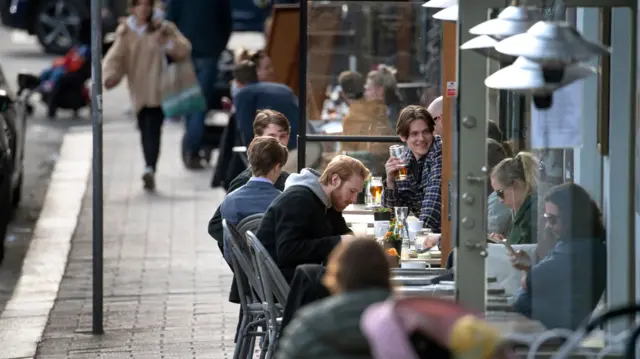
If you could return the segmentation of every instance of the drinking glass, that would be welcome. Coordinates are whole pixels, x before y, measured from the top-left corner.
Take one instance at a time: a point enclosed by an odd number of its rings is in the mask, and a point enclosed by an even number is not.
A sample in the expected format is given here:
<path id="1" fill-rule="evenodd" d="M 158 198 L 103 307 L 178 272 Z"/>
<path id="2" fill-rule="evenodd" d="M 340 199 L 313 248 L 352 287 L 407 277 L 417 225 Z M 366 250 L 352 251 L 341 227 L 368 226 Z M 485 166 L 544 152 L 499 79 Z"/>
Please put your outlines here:
<path id="1" fill-rule="evenodd" d="M 369 187 L 369 191 L 371 195 L 372 200 L 372 204 L 375 206 L 381 206 L 381 200 L 383 188 L 382 179 L 382 177 L 372 177 L 371 180 Z"/>
<path id="2" fill-rule="evenodd" d="M 400 145 L 394 145 L 389 148 L 391 157 L 401 158 L 405 150 L 404 146 Z M 408 170 L 405 163 L 405 166 L 401 167 L 398 171 L 396 175 L 396 180 L 404 180 L 407 178 Z"/>

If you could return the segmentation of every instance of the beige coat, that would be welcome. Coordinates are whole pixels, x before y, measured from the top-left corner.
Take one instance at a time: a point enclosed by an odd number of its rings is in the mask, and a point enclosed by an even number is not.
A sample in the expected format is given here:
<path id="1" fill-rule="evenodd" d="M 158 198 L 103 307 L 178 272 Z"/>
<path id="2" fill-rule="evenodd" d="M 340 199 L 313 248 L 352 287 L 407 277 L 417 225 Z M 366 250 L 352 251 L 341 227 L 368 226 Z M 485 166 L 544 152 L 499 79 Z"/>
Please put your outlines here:
<path id="1" fill-rule="evenodd" d="M 349 105 L 349 114 L 343 119 L 343 135 L 366 135 L 373 136 L 394 135 L 387 115 L 387 106 L 381 101 L 371 101 L 362 99 L 354 101 Z M 383 154 L 388 157 L 388 149 L 391 144 L 385 143 L 343 143 L 341 147 L 342 151 L 368 151 L 375 155 L 379 155 Z"/>
<path id="2" fill-rule="evenodd" d="M 166 64 L 165 53 L 175 61 L 188 61 L 191 53 L 191 44 L 179 31 L 172 22 L 164 21 L 156 25 L 161 27 L 155 31 L 160 31 L 164 34 L 164 38 L 158 42 L 154 34 L 134 28 L 130 23 L 125 21 L 117 28 L 115 42 L 109 50 L 103 62 L 103 75 L 105 80 L 113 79 L 118 82 L 126 75 L 132 104 L 136 114 L 144 107 L 161 107 L 162 93 L 162 78 Z"/>

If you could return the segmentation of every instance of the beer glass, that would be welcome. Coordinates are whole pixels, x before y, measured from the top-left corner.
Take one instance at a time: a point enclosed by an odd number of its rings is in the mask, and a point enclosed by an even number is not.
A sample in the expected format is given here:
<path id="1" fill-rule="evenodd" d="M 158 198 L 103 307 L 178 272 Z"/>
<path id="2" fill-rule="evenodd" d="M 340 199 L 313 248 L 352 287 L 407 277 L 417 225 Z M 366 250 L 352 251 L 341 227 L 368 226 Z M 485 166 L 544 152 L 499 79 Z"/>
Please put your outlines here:
<path id="1" fill-rule="evenodd" d="M 403 154 L 405 150 L 404 146 L 400 145 L 394 145 L 390 147 L 390 155 L 391 157 L 402 158 L 402 154 Z M 408 170 L 405 163 L 405 166 L 401 167 L 396 174 L 396 180 L 405 180 L 407 177 Z"/>
<path id="2" fill-rule="evenodd" d="M 375 206 L 380 206 L 381 204 L 382 191 L 383 191 L 382 177 L 372 177 L 370 182 L 369 189 L 371 196 L 372 200 L 372 204 Z"/>

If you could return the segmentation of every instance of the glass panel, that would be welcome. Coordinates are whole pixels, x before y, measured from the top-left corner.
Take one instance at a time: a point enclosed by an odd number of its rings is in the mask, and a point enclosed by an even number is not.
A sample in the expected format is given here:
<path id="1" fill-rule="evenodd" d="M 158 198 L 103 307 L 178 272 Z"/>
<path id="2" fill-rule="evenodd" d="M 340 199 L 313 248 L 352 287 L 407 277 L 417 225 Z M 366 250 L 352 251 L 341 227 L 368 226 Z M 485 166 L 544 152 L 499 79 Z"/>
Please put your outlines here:
<path id="1" fill-rule="evenodd" d="M 383 2 L 330 1 L 332 2 L 309 2 L 307 65 L 307 120 L 312 122 L 315 128 L 325 125 L 320 133 L 352 135 L 391 135 L 395 133 L 395 121 L 401 108 L 410 104 L 421 104 L 426 107 L 440 94 L 440 41 L 442 24 L 430 17 L 436 10 L 422 7 L 423 2 Z M 346 71 L 356 72 L 342 77 L 342 88 L 340 84 L 340 74 Z"/>
<path id="2" fill-rule="evenodd" d="M 307 142 L 307 157 L 306 159 L 308 166 L 321 172 L 324 170 L 331 159 L 338 155 L 343 154 L 359 159 L 371 172 L 372 176 L 385 176 L 384 166 L 389 157 L 389 149 L 394 143 L 371 142 L 355 143 L 329 141 L 325 142 Z"/>

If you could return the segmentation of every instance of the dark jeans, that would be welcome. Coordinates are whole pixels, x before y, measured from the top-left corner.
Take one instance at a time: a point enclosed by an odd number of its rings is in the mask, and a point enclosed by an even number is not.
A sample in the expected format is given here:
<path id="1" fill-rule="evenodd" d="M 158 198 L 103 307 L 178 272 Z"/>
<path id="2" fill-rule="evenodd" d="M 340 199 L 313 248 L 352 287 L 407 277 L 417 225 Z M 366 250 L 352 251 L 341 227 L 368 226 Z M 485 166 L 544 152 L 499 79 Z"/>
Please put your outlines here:
<path id="1" fill-rule="evenodd" d="M 213 95 L 214 87 L 217 77 L 218 69 L 217 58 L 194 58 L 193 63 L 197 79 L 203 93 L 209 104 Z M 186 133 L 183 151 L 188 154 L 195 155 L 200 151 L 204 135 L 205 125 L 205 119 L 207 111 L 192 114 L 186 117 L 185 123 L 186 127 Z"/>
<path id="2" fill-rule="evenodd" d="M 296 312 L 305 305 L 330 296 L 330 292 L 322 283 L 322 278 L 325 272 L 325 267 L 317 264 L 307 264 L 303 265 L 299 265 L 295 270 L 293 278 L 290 284 L 290 290 L 284 310 L 281 326 L 281 332 L 283 332 L 285 327 L 289 324 L 294 317 Z"/>
<path id="3" fill-rule="evenodd" d="M 164 119 L 164 115 L 162 109 L 159 107 L 145 107 L 137 113 L 138 127 L 140 131 L 143 153 L 146 166 L 151 167 L 155 172 L 160 151 L 162 127 Z"/>

